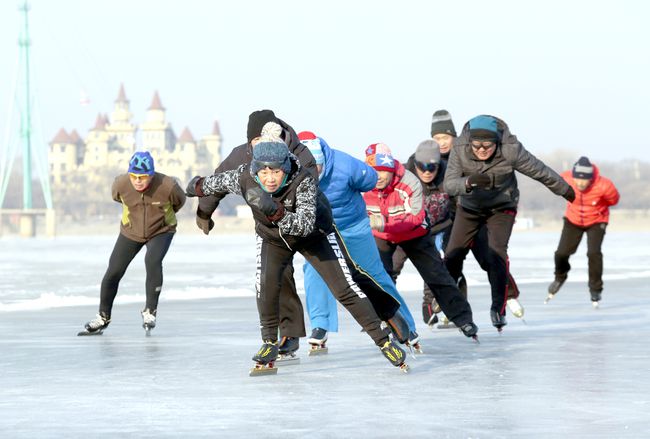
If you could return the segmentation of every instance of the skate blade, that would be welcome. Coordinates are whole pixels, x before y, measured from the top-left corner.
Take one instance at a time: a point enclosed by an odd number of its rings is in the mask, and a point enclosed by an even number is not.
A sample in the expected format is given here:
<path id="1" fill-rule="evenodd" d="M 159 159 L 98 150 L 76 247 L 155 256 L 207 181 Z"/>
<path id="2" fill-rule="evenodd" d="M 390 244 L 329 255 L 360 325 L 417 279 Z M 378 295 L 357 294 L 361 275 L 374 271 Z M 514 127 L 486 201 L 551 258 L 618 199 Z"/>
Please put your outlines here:
<path id="1" fill-rule="evenodd" d="M 544 304 L 548 304 L 551 299 L 553 299 L 554 295 L 550 294 L 545 298 L 544 303 Z"/>
<path id="2" fill-rule="evenodd" d="M 477 335 L 474 335 L 470 337 L 478 344 L 480 344 L 480 343 L 479 339 Z"/>
<path id="3" fill-rule="evenodd" d="M 144 328 L 145 334 L 146 337 L 150 337 L 151 335 L 151 329 L 153 328 L 146 327 Z"/>
<path id="4" fill-rule="evenodd" d="M 409 364 L 403 363 L 399 366 L 400 371 L 404 373 L 408 373 L 410 369 L 408 365 Z"/>
<path id="5" fill-rule="evenodd" d="M 592 301 L 592 305 L 593 309 L 599 309 L 600 305 L 599 306 L 599 302 L 595 301 Z"/>
<path id="6" fill-rule="evenodd" d="M 328 353 L 328 347 L 324 347 L 313 345 L 310 348 L 309 352 L 309 356 L 313 356 L 324 355 Z"/>
<path id="7" fill-rule="evenodd" d="M 77 336 L 92 336 L 101 335 L 103 334 L 103 330 L 96 331 L 94 332 L 90 332 L 86 330 L 84 330 L 77 333 Z"/>
<path id="8" fill-rule="evenodd" d="M 422 348 L 420 343 L 419 342 L 412 345 L 412 350 L 413 348 L 414 353 L 419 354 L 424 354 L 424 352 Z"/>
<path id="9" fill-rule="evenodd" d="M 275 362 L 276 364 L 285 366 L 292 365 L 296 365 L 300 364 L 300 358 L 294 354 L 295 355 L 279 355 Z"/>
<path id="10" fill-rule="evenodd" d="M 450 322 L 450 323 L 445 324 L 443 323 L 438 324 L 437 327 L 439 329 L 454 329 L 458 327 L 454 324 Z"/>
<path id="11" fill-rule="evenodd" d="M 249 376 L 253 377 L 253 376 L 276 375 L 278 370 L 277 367 L 274 367 L 273 363 L 266 365 L 256 364 L 249 372 Z"/>

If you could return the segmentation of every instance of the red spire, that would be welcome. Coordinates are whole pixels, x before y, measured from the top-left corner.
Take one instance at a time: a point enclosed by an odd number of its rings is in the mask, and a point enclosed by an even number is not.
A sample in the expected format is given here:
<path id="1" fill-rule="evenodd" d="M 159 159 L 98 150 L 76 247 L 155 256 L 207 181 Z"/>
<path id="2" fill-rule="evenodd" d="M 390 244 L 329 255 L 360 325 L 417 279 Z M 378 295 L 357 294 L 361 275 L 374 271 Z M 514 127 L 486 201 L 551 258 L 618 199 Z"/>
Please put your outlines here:
<path id="1" fill-rule="evenodd" d="M 53 144 L 58 144 L 62 143 L 64 144 L 73 143 L 69 135 L 63 127 L 62 127 L 51 141 L 50 143 Z"/>
<path id="2" fill-rule="evenodd" d="M 166 109 L 162 106 L 158 91 L 155 91 L 155 93 L 151 104 L 148 110 L 164 110 Z"/>
<path id="3" fill-rule="evenodd" d="M 99 113 L 96 119 L 95 126 L 91 129 L 94 130 L 104 130 L 107 123 L 107 117 Z"/>
<path id="4" fill-rule="evenodd" d="M 126 96 L 123 83 L 122 84 L 121 82 L 119 91 L 118 96 L 115 102 L 129 102 Z"/>
<path id="5" fill-rule="evenodd" d="M 185 127 L 177 141 L 180 143 L 194 143 L 195 141 L 188 127 Z"/>
<path id="6" fill-rule="evenodd" d="M 220 131 L 220 127 L 218 122 L 216 119 L 213 124 L 212 135 L 216 135 L 220 136 L 221 135 Z"/>

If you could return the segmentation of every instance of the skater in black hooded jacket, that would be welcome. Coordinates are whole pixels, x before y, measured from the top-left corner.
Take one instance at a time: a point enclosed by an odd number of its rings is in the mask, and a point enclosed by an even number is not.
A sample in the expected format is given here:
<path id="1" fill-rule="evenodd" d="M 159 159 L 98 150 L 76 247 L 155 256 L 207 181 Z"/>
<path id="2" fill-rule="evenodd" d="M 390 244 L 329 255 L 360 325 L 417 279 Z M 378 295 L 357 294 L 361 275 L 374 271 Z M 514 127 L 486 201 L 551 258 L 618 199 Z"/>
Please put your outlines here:
<path id="1" fill-rule="evenodd" d="M 194 177 L 187 187 L 187 195 L 201 197 L 216 193 L 232 193 L 242 195 L 252 211 L 256 226 L 258 261 L 256 284 L 258 308 L 263 346 L 253 358 L 259 365 L 272 364 L 278 356 L 279 299 L 284 273 L 296 252 L 300 252 L 314 267 L 325 281 L 336 298 L 344 305 L 393 365 L 404 367 L 404 351 L 389 339 L 380 326 L 381 321 L 369 299 L 357 284 L 356 279 L 363 281 L 364 274 L 358 271 L 348 255 L 344 245 L 333 225 L 330 208 L 326 198 L 318 188 L 318 180 L 302 167 L 298 158 L 289 152 L 287 145 L 278 139 L 265 137 L 254 147 L 251 163 L 242 165 L 234 170 L 219 172 L 207 177 Z M 400 304 L 386 293 L 387 300 L 394 300 L 392 312 L 396 313 Z"/>
<path id="2" fill-rule="evenodd" d="M 250 163 L 252 156 L 252 148 L 260 139 L 263 126 L 269 122 L 276 122 L 282 129 L 281 135 L 288 147 L 290 152 L 297 156 L 304 169 L 317 179 L 318 173 L 314 159 L 307 147 L 300 142 L 297 135 L 291 126 L 275 116 L 274 112 L 270 110 L 260 110 L 250 113 L 247 130 L 247 142 L 234 148 L 216 169 L 214 173 L 237 169 L 240 165 Z M 299 349 L 299 338 L 306 336 L 303 307 L 296 290 L 293 264 L 289 263 L 286 268 L 282 280 L 282 290 L 280 296 L 280 354 L 291 354 Z M 229 193 L 225 192 L 217 192 L 201 198 L 196 214 L 196 224 L 207 235 L 214 226 L 211 216 L 218 207 L 219 203 Z"/>

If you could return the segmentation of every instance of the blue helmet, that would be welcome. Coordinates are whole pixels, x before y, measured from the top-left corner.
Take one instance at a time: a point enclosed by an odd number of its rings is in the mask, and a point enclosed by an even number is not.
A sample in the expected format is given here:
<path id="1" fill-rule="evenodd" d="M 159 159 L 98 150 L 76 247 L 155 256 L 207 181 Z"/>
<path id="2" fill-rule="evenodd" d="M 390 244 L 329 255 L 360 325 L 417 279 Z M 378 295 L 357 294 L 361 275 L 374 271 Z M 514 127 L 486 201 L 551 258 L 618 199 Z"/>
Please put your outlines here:
<path id="1" fill-rule="evenodd" d="M 154 164 L 154 159 L 148 151 L 140 151 L 134 153 L 129 162 L 128 172 L 135 174 L 141 174 L 152 175 L 155 173 Z"/>

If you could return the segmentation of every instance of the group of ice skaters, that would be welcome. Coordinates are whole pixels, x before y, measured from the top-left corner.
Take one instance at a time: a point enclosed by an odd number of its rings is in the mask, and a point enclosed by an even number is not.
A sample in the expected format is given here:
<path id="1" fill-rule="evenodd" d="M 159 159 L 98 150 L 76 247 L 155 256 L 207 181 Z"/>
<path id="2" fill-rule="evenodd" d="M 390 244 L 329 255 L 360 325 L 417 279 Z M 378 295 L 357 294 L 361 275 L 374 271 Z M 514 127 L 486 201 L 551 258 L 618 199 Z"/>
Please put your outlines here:
<path id="1" fill-rule="evenodd" d="M 247 142 L 235 148 L 211 176 L 192 178 L 184 192 L 173 178 L 155 172 L 153 157 L 147 152 L 134 153 L 127 173 L 117 177 L 112 187 L 113 199 L 123 205 L 121 231 L 109 260 L 109 266 L 102 282 L 99 312 L 78 335 L 101 334 L 111 321 L 111 311 L 120 281 L 134 256 L 146 245 L 146 304 L 141 316 L 147 333 L 155 327 L 157 306 L 162 284 L 162 263 L 176 229 L 176 215 L 188 197 L 200 197 L 195 222 L 206 235 L 215 226 L 211 216 L 227 193 L 241 195 L 250 207 L 255 221 L 257 258 L 256 295 L 263 344 L 253 357 L 252 375 L 277 372 L 276 361 L 296 358 L 300 338 L 306 336 L 303 307 L 294 282 L 293 256 L 297 252 L 304 256 L 304 278 L 307 309 L 311 324 L 310 353 L 326 353 L 328 333 L 338 331 L 337 301 L 343 305 L 393 365 L 407 371 L 405 349 L 422 352 L 414 318 L 395 285 L 406 259 L 410 260 L 424 281 L 422 313 L 425 324 L 435 326 L 440 316 L 448 326 L 455 326 L 466 336 L 478 340 L 462 271 L 464 259 L 470 250 L 488 277 L 491 289 L 490 321 L 499 332 L 506 326 L 506 306 L 520 319 L 524 314 L 516 284 L 509 272 L 507 248 L 516 215 L 519 198 L 515 170 L 534 179 L 568 201 L 561 238 L 555 256 L 555 278 L 548 288 L 547 302 L 559 291 L 570 269 L 569 260 L 586 231 L 588 241 L 589 285 L 592 304 L 598 305 L 603 287 L 601 246 L 608 221 L 609 206 L 618 203 L 618 191 L 586 157 L 581 157 L 572 169 L 561 176 L 526 150 L 502 119 L 482 114 L 466 122 L 458 136 L 449 113 L 443 109 L 433 113 L 430 137 L 420 143 L 405 163 L 398 161 L 383 142 L 366 147 L 364 162 L 329 146 L 324 138 L 308 131 L 298 133 L 270 110 L 259 110 L 248 116 Z"/>

